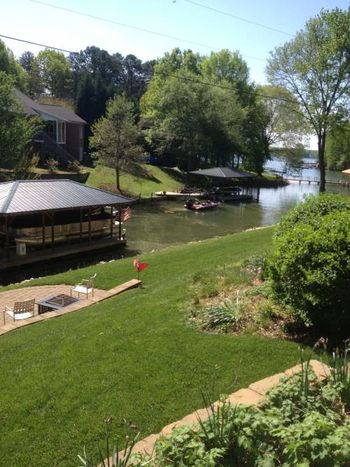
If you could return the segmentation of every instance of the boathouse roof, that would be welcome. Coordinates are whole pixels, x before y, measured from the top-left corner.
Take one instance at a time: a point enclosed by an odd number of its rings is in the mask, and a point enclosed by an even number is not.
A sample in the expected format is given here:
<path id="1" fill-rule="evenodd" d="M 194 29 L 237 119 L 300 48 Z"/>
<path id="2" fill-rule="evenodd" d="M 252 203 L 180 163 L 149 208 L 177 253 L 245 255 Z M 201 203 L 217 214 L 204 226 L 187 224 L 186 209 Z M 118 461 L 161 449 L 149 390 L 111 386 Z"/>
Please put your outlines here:
<path id="1" fill-rule="evenodd" d="M 17 181 L 0 183 L 0 215 L 9 215 L 34 213 L 52 211 L 116 205 L 129 205 L 133 200 L 124 196 L 88 186 L 68 179 L 48 179 L 46 180 L 21 180 Z"/>
<path id="2" fill-rule="evenodd" d="M 246 172 L 231 168 L 227 167 L 215 167 L 206 169 L 201 169 L 194 171 L 189 172 L 194 175 L 200 175 L 209 177 L 214 178 L 251 178 L 254 176 L 251 174 Z"/>

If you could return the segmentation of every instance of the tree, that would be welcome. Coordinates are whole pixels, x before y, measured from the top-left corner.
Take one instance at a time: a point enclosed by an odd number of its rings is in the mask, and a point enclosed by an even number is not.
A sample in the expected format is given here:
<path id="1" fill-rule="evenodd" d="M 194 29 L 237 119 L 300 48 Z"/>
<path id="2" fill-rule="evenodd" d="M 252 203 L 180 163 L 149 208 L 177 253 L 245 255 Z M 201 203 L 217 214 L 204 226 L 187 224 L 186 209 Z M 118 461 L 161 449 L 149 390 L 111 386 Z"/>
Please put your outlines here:
<path id="1" fill-rule="evenodd" d="M 326 147 L 326 157 L 327 167 L 334 170 L 342 170 L 350 167 L 350 124 L 347 123 L 332 130 L 327 140 Z"/>
<path id="2" fill-rule="evenodd" d="M 30 51 L 26 51 L 20 56 L 19 61 L 20 64 L 26 72 L 28 77 L 27 91 L 30 96 L 34 98 L 38 96 L 44 92 L 44 86 L 42 81 L 42 77 L 40 76 L 38 64 L 34 54 Z"/>
<path id="3" fill-rule="evenodd" d="M 155 66 L 153 76 L 141 101 L 141 107 L 142 115 L 148 123 L 148 139 L 159 155 L 164 156 L 171 154 L 176 156 L 178 167 L 190 171 L 200 166 L 217 165 L 228 165 L 236 151 L 242 151 L 241 127 L 245 115 L 235 88 L 224 81 L 222 87 L 218 77 L 212 73 L 204 78 L 201 66 L 204 59 L 190 50 L 182 52 L 177 48 L 159 60 Z"/>
<path id="4" fill-rule="evenodd" d="M 27 86 L 27 76 L 24 70 L 21 65 L 17 63 L 11 50 L 6 47 L 3 41 L 0 40 L 0 72 L 4 72 L 9 75 L 12 76 L 14 85 L 23 91 L 25 91 Z"/>
<path id="5" fill-rule="evenodd" d="M 133 161 L 142 153 L 142 149 L 138 143 L 140 132 L 138 127 L 135 123 L 135 119 L 133 113 L 133 104 L 124 96 L 116 96 L 108 102 L 107 106 L 106 115 L 101 118 L 93 125 L 92 130 L 93 135 L 89 138 L 90 146 L 93 152 L 92 155 L 101 163 L 115 170 L 116 180 L 116 187 L 121 193 L 120 180 L 121 170 L 126 171 L 131 167 Z"/>
<path id="6" fill-rule="evenodd" d="M 304 30 L 300 31 L 295 38 L 278 48 L 272 53 L 267 66 L 267 72 L 270 82 L 274 85 L 283 86 L 294 95 L 302 108 L 305 120 L 314 130 L 318 139 L 318 153 L 320 173 L 320 192 L 325 191 L 325 149 L 327 134 L 348 115 L 350 86 L 349 74 L 350 70 L 350 7 L 346 12 L 337 8 L 333 10 L 322 10 L 319 15 L 307 22 Z"/>
<path id="7" fill-rule="evenodd" d="M 29 158 L 29 146 L 34 136 L 38 131 L 40 127 L 39 121 L 32 117 L 26 117 L 21 110 L 19 105 L 15 97 L 14 88 L 14 79 L 3 72 L 0 72 L 0 167 L 13 169 L 19 164 L 23 165 L 26 158 Z"/>
<path id="8" fill-rule="evenodd" d="M 44 89 L 48 90 L 51 95 L 55 97 L 62 98 L 70 97 L 71 93 L 72 78 L 68 59 L 60 52 L 48 49 L 39 52 L 35 60 L 35 66 L 37 67 Z"/>

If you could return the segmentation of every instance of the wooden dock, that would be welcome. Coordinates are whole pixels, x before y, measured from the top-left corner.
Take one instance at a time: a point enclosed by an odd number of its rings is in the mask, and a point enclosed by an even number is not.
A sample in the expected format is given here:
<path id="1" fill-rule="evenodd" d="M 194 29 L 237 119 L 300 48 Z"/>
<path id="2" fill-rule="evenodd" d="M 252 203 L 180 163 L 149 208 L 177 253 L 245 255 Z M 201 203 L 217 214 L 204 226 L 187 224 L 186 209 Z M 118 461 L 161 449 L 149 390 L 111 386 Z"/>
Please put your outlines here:
<path id="1" fill-rule="evenodd" d="M 203 192 L 184 193 L 178 192 L 164 191 L 160 191 L 154 193 L 155 196 L 166 199 L 179 199 L 198 198 L 202 198 L 207 196 L 207 193 L 203 191 Z"/>
<path id="2" fill-rule="evenodd" d="M 126 245 L 126 240 L 113 237 L 107 237 L 109 238 L 97 239 L 92 239 L 91 242 L 75 243 L 68 245 L 56 245 L 52 248 L 39 249 L 30 251 L 25 255 L 16 255 L 12 248 L 7 256 L 5 251 L 0 253 L 0 271 L 4 271 L 13 268 L 40 263 L 46 262 L 56 258 L 70 257 L 90 252 L 108 249 L 111 251 L 116 247 L 122 247 Z"/>
<path id="3" fill-rule="evenodd" d="M 305 179 L 289 178 L 285 177 L 283 179 L 289 182 L 292 182 L 302 184 L 315 184 L 319 185 L 320 184 L 320 180 L 318 179 L 313 179 L 309 178 Z M 333 185 L 346 186 L 341 184 L 338 181 L 326 180 L 326 184 L 331 185 Z"/>

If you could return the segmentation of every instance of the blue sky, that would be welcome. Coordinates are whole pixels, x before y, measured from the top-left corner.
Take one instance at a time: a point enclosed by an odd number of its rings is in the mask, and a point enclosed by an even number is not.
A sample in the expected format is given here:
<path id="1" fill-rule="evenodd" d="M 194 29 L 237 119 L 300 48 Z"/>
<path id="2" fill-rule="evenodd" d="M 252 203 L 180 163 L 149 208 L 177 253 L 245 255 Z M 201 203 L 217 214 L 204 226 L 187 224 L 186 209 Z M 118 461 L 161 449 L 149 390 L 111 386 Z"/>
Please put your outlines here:
<path id="1" fill-rule="evenodd" d="M 268 0 L 264 1 L 252 0 L 235 1 L 223 0 L 195 0 L 193 1 L 282 31 L 286 34 L 266 29 L 195 5 L 189 0 L 102 0 L 42 0 L 47 3 L 80 11 L 134 26 L 177 37 L 183 41 L 158 36 L 126 27 L 76 15 L 72 13 L 51 8 L 32 0 L 12 0 L 2 4 L 0 20 L 0 34 L 21 38 L 75 51 L 80 50 L 91 44 L 107 50 L 111 53 L 119 52 L 125 55 L 131 53 L 144 60 L 156 58 L 175 47 L 189 48 L 202 54 L 209 54 L 211 50 L 226 48 L 239 51 L 248 64 L 252 80 L 259 83 L 265 82 L 264 67 L 270 51 L 282 44 L 303 27 L 308 18 L 314 16 L 323 8 L 348 8 L 349 0 Z M 40 51 L 39 47 L 4 39 L 5 43 L 18 57 L 24 50 Z M 201 43 L 202 46 L 186 43 L 185 40 Z"/>

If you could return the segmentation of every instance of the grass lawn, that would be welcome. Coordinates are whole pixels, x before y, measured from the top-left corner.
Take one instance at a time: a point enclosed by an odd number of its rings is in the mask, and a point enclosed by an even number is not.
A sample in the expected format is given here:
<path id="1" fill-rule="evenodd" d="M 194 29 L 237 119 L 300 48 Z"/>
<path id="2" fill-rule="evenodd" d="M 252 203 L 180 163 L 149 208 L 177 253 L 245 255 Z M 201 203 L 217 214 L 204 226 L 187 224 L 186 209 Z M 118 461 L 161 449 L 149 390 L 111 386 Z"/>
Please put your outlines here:
<path id="1" fill-rule="evenodd" d="M 121 174 L 121 187 L 124 192 L 135 196 L 150 197 L 153 192 L 160 191 L 170 191 L 179 189 L 184 185 L 184 181 L 182 173 L 175 169 L 162 168 L 146 164 L 139 164 L 137 172 L 133 174 Z M 114 170 L 98 164 L 94 169 L 90 169 L 90 175 L 87 181 L 88 185 L 97 187 L 115 186 L 115 175 Z"/>
<path id="2" fill-rule="evenodd" d="M 1 386 L 0 395 L 0 448 L 1 466 L 77 466 L 77 455 L 86 444 L 88 451 L 96 452 L 98 441 L 103 439 L 105 429 L 103 418 L 113 416 L 112 431 L 122 437 L 127 433 L 126 423 L 132 422 L 141 432 L 141 437 L 157 432 L 165 425 L 203 406 L 201 390 L 207 391 L 215 401 L 223 393 L 228 394 L 257 380 L 285 369 L 298 362 L 299 348 L 295 343 L 245 334 L 238 336 L 213 335 L 201 333 L 190 327 L 182 310 L 189 297 L 189 284 L 193 283 L 193 275 L 217 266 L 238 264 L 247 257 L 270 249 L 272 229 L 268 228 L 171 248 L 143 257 L 151 266 L 142 273 L 144 286 L 77 312 L 21 329 L 0 337 Z M 98 273 L 96 287 L 107 288 L 135 277 L 131 258 L 75 271 L 71 271 L 30 283 L 74 283 L 96 271 Z"/>

